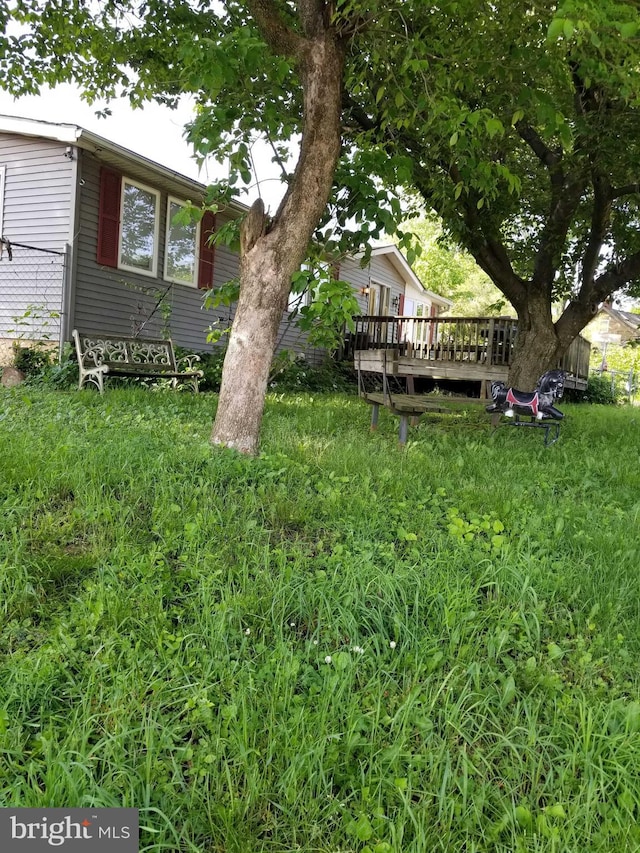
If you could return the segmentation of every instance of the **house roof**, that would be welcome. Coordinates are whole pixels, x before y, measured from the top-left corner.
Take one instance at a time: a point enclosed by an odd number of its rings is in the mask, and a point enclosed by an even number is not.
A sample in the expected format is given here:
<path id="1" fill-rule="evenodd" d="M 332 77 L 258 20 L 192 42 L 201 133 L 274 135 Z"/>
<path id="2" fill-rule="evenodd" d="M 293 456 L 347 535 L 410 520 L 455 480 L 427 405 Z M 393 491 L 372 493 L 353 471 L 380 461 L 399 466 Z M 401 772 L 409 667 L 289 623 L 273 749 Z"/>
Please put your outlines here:
<path id="1" fill-rule="evenodd" d="M 0 115 L 0 132 L 50 140 L 77 147 L 97 155 L 101 161 L 117 169 L 134 166 L 136 173 L 133 177 L 160 184 L 160 188 L 175 191 L 177 184 L 185 195 L 202 196 L 206 189 L 205 185 L 90 131 L 74 124 L 48 122 L 39 120 L 12 116 Z M 247 206 L 235 201 L 231 206 L 239 211 L 246 211 Z"/>
<path id="2" fill-rule="evenodd" d="M 453 301 L 429 290 L 425 287 L 396 245 L 392 244 L 387 244 L 378 247 L 374 247 L 371 252 L 372 257 L 381 256 L 387 256 L 390 262 L 402 276 L 433 301 L 444 306 L 449 307 L 453 306 Z"/>
<path id="3" fill-rule="evenodd" d="M 0 132 L 50 140 L 77 147 L 94 154 L 103 162 L 119 170 L 136 171 L 131 176 L 174 193 L 179 185 L 185 197 L 202 197 L 207 189 L 205 185 L 75 124 L 50 122 L 15 116 L 0 115 Z M 426 289 L 396 245 L 389 244 L 372 248 L 372 256 L 385 255 L 402 277 L 435 302 L 450 308 L 453 301 Z M 234 200 L 231 204 L 232 209 L 242 213 L 248 210 L 248 206 Z M 353 256 L 358 259 L 364 253 L 358 253 Z"/>
<path id="4" fill-rule="evenodd" d="M 603 303 L 601 307 L 602 311 L 614 319 L 626 326 L 632 331 L 640 334 L 640 315 L 629 312 L 616 309 L 605 303 Z"/>

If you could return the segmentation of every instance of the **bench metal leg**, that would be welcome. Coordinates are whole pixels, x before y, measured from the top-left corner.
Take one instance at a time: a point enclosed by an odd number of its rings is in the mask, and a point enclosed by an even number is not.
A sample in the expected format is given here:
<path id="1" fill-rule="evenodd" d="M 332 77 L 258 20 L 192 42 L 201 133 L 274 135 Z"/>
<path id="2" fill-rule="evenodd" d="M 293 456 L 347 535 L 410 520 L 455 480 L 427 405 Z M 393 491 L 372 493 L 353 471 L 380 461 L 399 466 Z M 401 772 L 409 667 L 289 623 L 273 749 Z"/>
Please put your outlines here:
<path id="1" fill-rule="evenodd" d="M 379 404 L 372 404 L 371 428 L 371 432 L 377 430 L 378 425 L 379 411 Z"/>

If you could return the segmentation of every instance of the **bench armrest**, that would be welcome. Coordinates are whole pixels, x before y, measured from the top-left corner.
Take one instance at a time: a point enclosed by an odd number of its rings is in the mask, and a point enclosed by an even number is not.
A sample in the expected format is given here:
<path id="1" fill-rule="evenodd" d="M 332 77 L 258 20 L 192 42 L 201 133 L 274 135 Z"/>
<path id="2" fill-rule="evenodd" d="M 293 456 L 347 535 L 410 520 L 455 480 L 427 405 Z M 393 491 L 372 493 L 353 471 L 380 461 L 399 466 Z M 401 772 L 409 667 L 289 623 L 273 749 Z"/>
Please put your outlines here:
<path id="1" fill-rule="evenodd" d="M 195 354 L 188 354 L 176 360 L 176 366 L 178 370 L 182 370 L 184 372 L 193 370 L 194 364 L 201 361 L 200 355 Z"/>

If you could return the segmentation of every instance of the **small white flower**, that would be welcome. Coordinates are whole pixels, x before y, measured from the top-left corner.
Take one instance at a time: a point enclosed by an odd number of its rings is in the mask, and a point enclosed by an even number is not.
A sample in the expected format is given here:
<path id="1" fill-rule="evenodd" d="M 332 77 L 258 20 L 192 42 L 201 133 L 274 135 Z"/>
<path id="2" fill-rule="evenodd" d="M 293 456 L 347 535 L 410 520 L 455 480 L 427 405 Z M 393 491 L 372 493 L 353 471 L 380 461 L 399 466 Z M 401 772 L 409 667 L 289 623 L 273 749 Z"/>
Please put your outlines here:
<path id="1" fill-rule="evenodd" d="M 363 648 L 356 645 L 351 648 L 351 651 L 358 654 L 364 654 L 364 650 Z"/>
<path id="2" fill-rule="evenodd" d="M 290 625 L 291 628 L 295 628 L 296 627 L 296 623 L 295 622 L 291 622 Z"/>
<path id="3" fill-rule="evenodd" d="M 331 664 L 332 660 L 332 656 L 328 655 L 324 658 L 326 664 Z"/>
<path id="4" fill-rule="evenodd" d="M 319 641 L 316 639 L 313 640 L 313 645 L 316 646 L 317 646 Z"/>
<path id="5" fill-rule="evenodd" d="M 245 633 L 246 636 L 249 636 L 251 632 L 251 630 L 250 628 L 246 628 L 244 633 Z"/>
<path id="6" fill-rule="evenodd" d="M 390 641 L 389 645 L 391 649 L 395 649 L 397 645 L 396 641 L 392 640 L 393 641 Z"/>

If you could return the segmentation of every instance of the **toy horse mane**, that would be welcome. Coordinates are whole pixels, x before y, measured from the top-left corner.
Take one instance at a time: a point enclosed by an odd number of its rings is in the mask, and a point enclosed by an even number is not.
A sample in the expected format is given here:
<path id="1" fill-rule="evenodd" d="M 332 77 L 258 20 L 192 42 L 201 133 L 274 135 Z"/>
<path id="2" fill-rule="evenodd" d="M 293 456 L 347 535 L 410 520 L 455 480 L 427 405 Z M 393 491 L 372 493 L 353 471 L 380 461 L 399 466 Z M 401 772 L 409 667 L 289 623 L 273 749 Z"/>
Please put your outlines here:
<path id="1" fill-rule="evenodd" d="M 553 405 L 554 401 L 562 397 L 566 375 L 564 371 L 559 369 L 555 369 L 546 372 L 539 379 L 534 392 L 524 392 L 513 388 L 507 387 L 505 383 L 496 381 L 491 386 L 492 405 L 486 407 L 486 412 L 502 414 L 508 417 L 521 414 L 528 415 L 537 420 L 548 418 L 561 420 L 565 415 Z"/>

